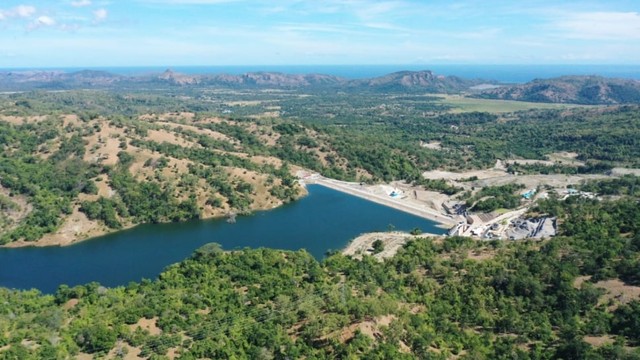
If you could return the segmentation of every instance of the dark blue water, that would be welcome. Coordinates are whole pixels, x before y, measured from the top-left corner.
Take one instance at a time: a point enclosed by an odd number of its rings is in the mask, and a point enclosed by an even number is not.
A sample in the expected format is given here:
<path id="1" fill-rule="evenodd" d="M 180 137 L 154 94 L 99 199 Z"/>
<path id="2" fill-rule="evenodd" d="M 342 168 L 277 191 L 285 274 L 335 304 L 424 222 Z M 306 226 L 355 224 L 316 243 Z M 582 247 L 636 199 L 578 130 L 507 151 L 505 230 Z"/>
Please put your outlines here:
<path id="1" fill-rule="evenodd" d="M 333 75 L 351 79 L 368 78 L 385 75 L 393 72 L 407 70 L 411 71 L 430 70 L 442 75 L 451 75 L 473 79 L 477 78 L 491 80 L 495 80 L 506 83 L 518 83 L 527 82 L 537 78 L 550 78 L 565 75 L 597 75 L 609 77 L 640 79 L 640 65 L 505 65 L 420 64 L 416 65 L 263 65 L 241 66 L 176 66 L 154 67 L 104 67 L 91 69 L 108 71 L 114 73 L 124 75 L 135 75 L 160 73 L 169 68 L 178 72 L 190 74 L 242 74 L 248 72 L 267 71 L 294 74 L 303 74 L 316 73 Z M 55 69 L 45 69 L 47 70 L 78 71 L 86 68 L 69 68 Z M 13 71 L 21 69 L 4 69 Z"/>
<path id="2" fill-rule="evenodd" d="M 230 224 L 223 220 L 196 221 L 184 223 L 144 225 L 66 247 L 0 249 L 0 286 L 21 289 L 36 288 L 48 293 L 55 291 L 60 284 L 75 285 L 96 281 L 107 286 L 125 285 L 131 281 L 138 281 L 144 278 L 155 278 L 166 266 L 183 260 L 204 244 L 215 242 L 221 244 L 226 250 L 247 247 L 265 247 L 292 250 L 305 249 L 318 259 L 322 259 L 327 250 L 343 248 L 352 238 L 366 232 L 387 230 L 390 224 L 399 230 L 410 230 L 417 227 L 426 232 L 439 233 L 444 232 L 436 227 L 436 223 L 317 185 L 309 185 L 309 196 L 290 204 L 276 209 L 238 218 L 236 224 Z"/>

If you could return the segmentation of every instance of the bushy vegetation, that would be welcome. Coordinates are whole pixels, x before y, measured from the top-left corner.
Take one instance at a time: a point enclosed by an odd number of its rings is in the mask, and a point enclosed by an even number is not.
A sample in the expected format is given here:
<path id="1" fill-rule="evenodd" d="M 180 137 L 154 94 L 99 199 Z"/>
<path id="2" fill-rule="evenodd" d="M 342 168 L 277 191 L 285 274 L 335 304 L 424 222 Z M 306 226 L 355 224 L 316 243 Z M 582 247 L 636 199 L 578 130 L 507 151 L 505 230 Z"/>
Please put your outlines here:
<path id="1" fill-rule="evenodd" d="M 403 359 L 415 358 L 638 359 L 640 301 L 604 301 L 597 282 L 617 278 L 629 285 L 640 285 L 640 211 L 637 178 L 625 177 L 609 182 L 585 183 L 580 189 L 623 198 L 612 202 L 571 197 L 563 202 L 553 197 L 539 203 L 534 212 L 559 217 L 561 236 L 542 242 L 475 242 L 468 238 L 418 239 L 411 241 L 393 258 L 381 263 L 368 256 L 359 261 L 336 253 L 319 263 L 307 253 L 259 249 L 225 252 L 213 244 L 199 249 L 191 258 L 166 269 L 157 279 L 109 289 L 94 283 L 75 287 L 61 286 L 55 294 L 0 289 L 0 357 L 11 359 L 69 358 L 81 352 L 102 356 L 113 350 L 120 357 L 130 346 L 138 349 L 143 357 L 161 359 L 174 350 L 180 359 L 216 358 Z M 0 102 L 3 115 L 52 115 L 36 124 L 12 125 L 0 121 L 0 184 L 14 194 L 26 195 L 34 211 L 1 238 L 2 243 L 19 239 L 34 240 L 59 228 L 62 218 L 78 208 L 89 217 L 115 229 L 131 223 L 186 220 L 200 215 L 195 196 L 180 191 L 204 183 L 211 191 L 203 195 L 207 206 L 245 211 L 250 206 L 255 184 L 229 176 L 225 169 L 239 168 L 265 175 L 268 194 L 286 202 L 297 198 L 297 189 L 288 164 L 306 167 L 331 177 L 372 182 L 402 179 L 452 195 L 460 190 L 443 181 L 422 180 L 422 171 L 439 168 L 455 170 L 492 167 L 497 159 L 522 158 L 542 159 L 554 151 L 575 151 L 587 165 L 578 172 L 602 172 L 618 165 L 639 166 L 640 113 L 637 106 L 601 109 L 537 110 L 499 116 L 483 113 L 452 114 L 433 98 L 410 95 L 312 93 L 310 97 L 294 92 L 217 93 L 195 89 L 144 93 L 124 90 L 107 93 L 69 91 L 2 95 Z M 230 112 L 222 121 L 198 123 L 197 129 L 219 132 L 233 141 L 215 139 L 187 127 L 175 131 L 198 146 L 189 147 L 146 139 L 145 134 L 165 126 L 139 120 L 138 115 L 192 110 L 195 120 Z M 77 113 L 82 126 L 103 118 L 128 136 L 119 139 L 118 164 L 110 166 L 84 161 L 86 138 L 100 127 L 63 125 L 57 114 Z M 466 200 L 479 212 L 519 206 L 521 185 L 510 185 L 484 188 Z M 155 154 L 142 167 L 154 170 L 152 177 L 140 180 L 129 169 L 137 159 L 133 147 Z M 188 162 L 175 187 L 167 183 L 161 170 L 169 170 L 170 158 Z M 533 173 L 573 173 L 568 166 L 520 166 L 512 170 Z M 614 343 L 595 348 L 584 342 L 585 336 L 615 336 Z M 97 178 L 108 177 L 114 196 L 98 196 Z M 284 165 L 256 164 L 250 156 L 276 156 Z M 144 319 L 158 326 L 158 335 L 133 326 Z M 263 100 L 259 106 L 230 106 L 230 100 Z M 282 119 L 264 118 L 265 111 L 276 105 L 282 110 Z M 420 143 L 440 141 L 442 149 L 422 148 Z M 13 206 L 5 197 L 0 197 L 0 208 Z M 189 125 L 176 115 L 173 124 Z"/>
<path id="2" fill-rule="evenodd" d="M 0 146 L 4 147 L 0 155 L 0 184 L 15 194 L 23 194 L 29 197 L 34 210 L 15 229 L 1 235 L 0 242 L 4 243 L 18 239 L 35 240 L 57 228 L 62 215 L 71 213 L 72 200 L 81 192 L 92 192 L 92 184 L 90 179 L 104 171 L 100 166 L 88 164 L 82 161 L 81 157 L 84 153 L 84 146 L 79 136 L 64 137 L 58 150 L 44 160 L 33 155 L 39 145 L 56 136 L 61 136 L 61 131 L 53 121 L 44 121 L 38 126 L 30 125 L 14 126 L 0 122 Z"/>
<path id="3" fill-rule="evenodd" d="M 83 352 L 98 355 L 136 346 L 144 357 L 161 358 L 171 349 L 182 359 L 209 358 L 428 358 L 445 359 L 456 355 L 460 358 L 579 359 L 639 359 L 640 301 L 601 301 L 604 291 L 596 283 L 601 280 L 619 278 L 631 285 L 638 279 L 628 275 L 639 268 L 640 210 L 636 199 L 600 202 L 576 197 L 564 202 L 552 199 L 542 202 L 539 210 L 562 218 L 561 236 L 542 242 L 477 242 L 467 238 L 452 237 L 439 241 L 427 238 L 412 240 L 393 258 L 381 263 L 368 256 L 358 261 L 336 253 L 319 263 L 304 251 L 290 252 L 262 249 L 225 252 L 210 244 L 196 251 L 193 257 L 166 269 L 158 279 L 110 289 L 94 284 L 69 288 L 63 285 L 54 295 L 42 295 L 34 291 L 0 290 L 0 326 L 5 357 L 26 359 L 47 357 L 62 358 Z M 615 336 L 611 343 L 595 348 L 584 341 L 585 336 Z M 154 335 L 133 325 L 146 318 L 161 330 Z M 470 259 L 472 253 L 491 254 L 487 260 Z M 579 287 L 576 282 L 579 277 L 592 276 Z"/>
<path id="4" fill-rule="evenodd" d="M 298 185 L 287 166 L 279 167 L 268 164 L 257 164 L 241 154 L 228 152 L 238 150 L 231 142 L 218 140 L 183 129 L 177 129 L 176 133 L 196 142 L 201 146 L 182 146 L 165 142 L 160 143 L 145 139 L 150 130 L 159 130 L 161 126 L 131 118 L 113 115 L 107 119 L 99 119 L 95 116 L 79 117 L 79 124 L 66 124 L 62 116 L 51 116 L 17 126 L 0 120 L 0 185 L 14 195 L 23 195 L 29 203 L 29 211 L 23 219 L 13 222 L 3 215 L 0 220 L 0 244 L 18 240 L 34 241 L 59 229 L 66 217 L 78 209 L 91 220 L 98 220 L 111 229 L 117 229 L 134 224 L 154 222 L 183 221 L 200 217 L 204 205 L 240 212 L 251 212 L 255 185 L 228 175 L 226 169 L 237 168 L 269 175 L 268 191 L 270 195 L 284 202 L 293 201 L 298 195 Z M 99 137 L 98 143 L 89 148 L 87 139 L 99 131 L 102 126 L 111 126 L 122 130 L 123 135 L 118 135 L 119 148 L 116 165 L 104 165 L 95 149 L 108 140 Z M 202 127 L 224 133 L 242 143 L 244 151 L 268 154 L 264 146 L 241 126 L 219 123 Z M 147 158 L 142 167 L 149 169 L 153 175 L 143 179 L 129 169 L 136 161 L 141 148 L 163 155 L 158 158 Z M 170 181 L 163 172 L 169 165 L 171 159 L 190 161 L 188 174 L 177 174 L 177 181 Z M 194 187 L 202 181 L 206 183 L 209 201 L 198 201 Z M 107 177 L 108 194 L 98 195 L 97 179 Z M 0 205 L 6 212 L 13 203 L 2 197 Z M 92 160 L 85 161 L 88 152 Z"/>
<path id="5" fill-rule="evenodd" d="M 484 212 L 490 212 L 501 208 L 512 209 L 518 207 L 521 203 L 522 196 L 516 192 L 525 188 L 523 184 L 513 184 L 484 187 L 474 195 L 470 197 L 466 200 L 466 205 L 472 210 Z"/>
<path id="6" fill-rule="evenodd" d="M 625 195 L 635 197 L 640 197 L 640 177 L 629 175 L 624 175 L 622 177 L 605 181 L 590 181 L 583 184 L 580 188 L 583 191 L 592 192 L 601 195 Z"/>

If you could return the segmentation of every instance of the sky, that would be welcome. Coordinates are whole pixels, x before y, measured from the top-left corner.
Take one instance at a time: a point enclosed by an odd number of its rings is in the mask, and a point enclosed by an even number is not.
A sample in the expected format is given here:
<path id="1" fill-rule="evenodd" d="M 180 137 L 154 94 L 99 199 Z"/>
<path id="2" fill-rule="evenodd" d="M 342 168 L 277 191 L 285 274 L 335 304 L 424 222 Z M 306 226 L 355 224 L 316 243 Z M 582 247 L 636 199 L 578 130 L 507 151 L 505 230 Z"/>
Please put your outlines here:
<path id="1" fill-rule="evenodd" d="M 467 64 L 615 64 L 640 65 L 640 0 L 565 1 L 551 0 L 462 0 L 458 1 L 428 0 L 127 0 L 0 0 L 0 68 L 57 67 L 238 65 Z"/>

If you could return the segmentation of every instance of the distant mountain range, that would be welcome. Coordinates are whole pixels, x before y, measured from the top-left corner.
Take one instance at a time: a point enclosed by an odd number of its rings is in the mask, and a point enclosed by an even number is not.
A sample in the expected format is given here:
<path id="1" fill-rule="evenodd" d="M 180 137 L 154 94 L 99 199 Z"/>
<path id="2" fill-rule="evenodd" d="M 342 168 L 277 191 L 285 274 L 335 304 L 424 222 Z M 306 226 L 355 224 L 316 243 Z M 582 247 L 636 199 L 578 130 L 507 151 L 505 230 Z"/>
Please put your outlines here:
<path id="1" fill-rule="evenodd" d="M 221 74 L 185 74 L 167 70 L 163 73 L 132 76 L 119 75 L 103 71 L 85 70 L 76 72 L 48 71 L 24 71 L 0 72 L 0 91 L 60 90 L 81 89 L 119 89 L 130 90 L 151 88 L 156 89 L 179 87 L 254 88 L 271 88 L 355 92 L 398 93 L 453 93 L 470 92 L 474 96 L 482 98 L 556 103 L 595 104 L 619 104 L 640 102 L 640 81 L 636 80 L 607 78 L 595 76 L 567 76 L 549 79 L 535 80 L 528 83 L 515 85 L 500 85 L 497 81 L 464 78 L 438 75 L 430 71 L 402 71 L 367 79 L 348 79 L 331 75 L 317 74 L 289 74 L 274 72 L 251 72 L 239 75 Z"/>
<path id="2" fill-rule="evenodd" d="M 482 80 L 468 80 L 453 76 L 441 76 L 428 71 L 402 71 L 375 78 L 353 80 L 330 75 L 318 74 L 287 74 L 275 72 L 251 72 L 240 75 L 218 74 L 183 74 L 168 70 L 160 74 L 132 76 L 124 76 L 102 71 L 85 70 L 77 72 L 45 71 L 28 71 L 0 72 L 0 91 L 56 90 L 98 88 L 139 88 L 173 86 L 248 88 L 287 88 L 291 89 L 308 88 L 345 91 L 402 92 L 457 93 L 487 82 Z"/>
<path id="3" fill-rule="evenodd" d="M 485 90 L 476 96 L 483 98 L 553 103 L 592 104 L 617 104 L 640 103 L 640 80 L 608 78 L 596 76 L 564 76 L 550 79 L 538 79 L 521 85 L 509 86 L 503 86 Z"/>

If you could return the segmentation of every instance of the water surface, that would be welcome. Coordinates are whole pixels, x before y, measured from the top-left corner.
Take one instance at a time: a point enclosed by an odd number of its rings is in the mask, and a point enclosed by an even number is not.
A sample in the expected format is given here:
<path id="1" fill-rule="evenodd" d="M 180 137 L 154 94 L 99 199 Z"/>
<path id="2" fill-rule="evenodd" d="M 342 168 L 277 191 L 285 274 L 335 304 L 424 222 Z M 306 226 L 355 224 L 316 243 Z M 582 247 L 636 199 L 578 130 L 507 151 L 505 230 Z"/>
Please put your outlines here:
<path id="1" fill-rule="evenodd" d="M 290 250 L 305 249 L 320 260 L 329 249 L 341 249 L 353 238 L 362 233 L 374 231 L 385 231 L 391 227 L 407 231 L 417 227 L 425 232 L 442 233 L 436 223 L 318 185 L 308 185 L 309 195 L 301 200 L 276 209 L 238 218 L 234 225 L 220 219 L 167 224 L 147 224 L 66 247 L 0 249 L 0 286 L 23 289 L 36 288 L 44 292 L 54 292 L 60 284 L 75 285 L 96 281 L 106 286 L 126 285 L 129 281 L 138 281 L 144 278 L 155 278 L 166 266 L 180 261 L 191 255 L 194 250 L 207 243 L 217 242 L 225 249 L 265 247 Z"/>

